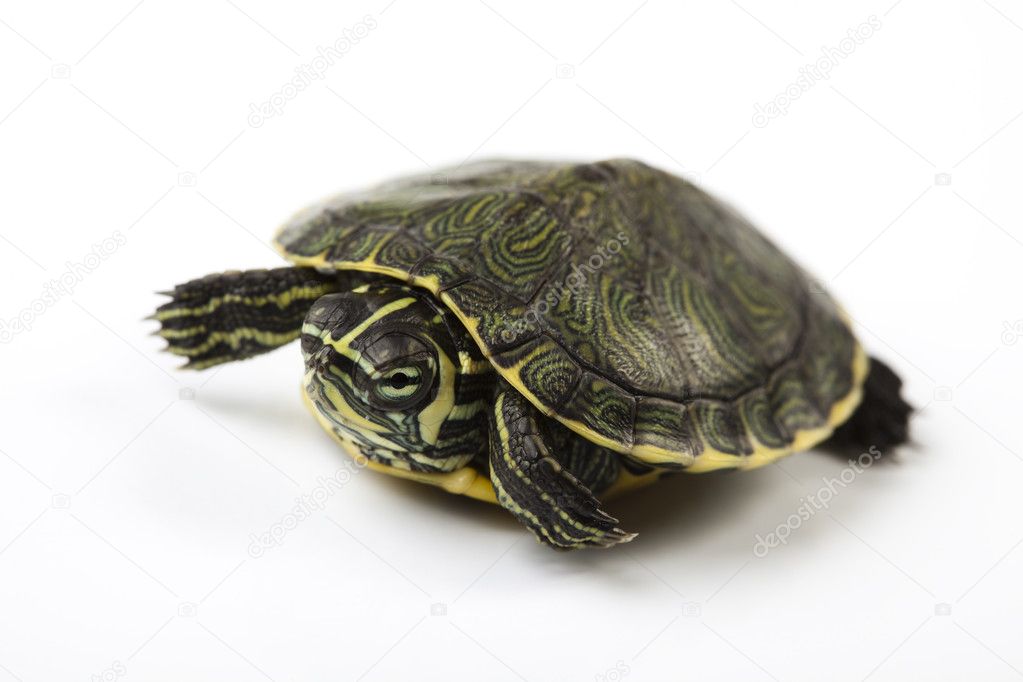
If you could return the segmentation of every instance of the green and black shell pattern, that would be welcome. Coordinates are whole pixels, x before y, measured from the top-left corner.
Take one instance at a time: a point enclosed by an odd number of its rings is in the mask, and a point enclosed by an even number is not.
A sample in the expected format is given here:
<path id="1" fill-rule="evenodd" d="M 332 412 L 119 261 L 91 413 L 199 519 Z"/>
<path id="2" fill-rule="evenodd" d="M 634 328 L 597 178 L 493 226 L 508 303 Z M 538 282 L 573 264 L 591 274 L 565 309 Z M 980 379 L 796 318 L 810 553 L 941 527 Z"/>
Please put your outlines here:
<path id="1" fill-rule="evenodd" d="M 812 447 L 848 418 L 859 402 L 869 362 L 839 308 L 826 293 L 816 292 L 809 277 L 741 216 L 689 182 L 632 160 L 593 163 L 479 162 L 443 173 L 393 182 L 365 193 L 340 196 L 297 216 L 276 235 L 275 244 L 291 262 L 324 270 L 354 270 L 385 274 L 428 290 L 455 313 L 499 372 L 539 409 L 594 442 L 647 463 L 696 471 L 759 466 L 788 453 Z"/>

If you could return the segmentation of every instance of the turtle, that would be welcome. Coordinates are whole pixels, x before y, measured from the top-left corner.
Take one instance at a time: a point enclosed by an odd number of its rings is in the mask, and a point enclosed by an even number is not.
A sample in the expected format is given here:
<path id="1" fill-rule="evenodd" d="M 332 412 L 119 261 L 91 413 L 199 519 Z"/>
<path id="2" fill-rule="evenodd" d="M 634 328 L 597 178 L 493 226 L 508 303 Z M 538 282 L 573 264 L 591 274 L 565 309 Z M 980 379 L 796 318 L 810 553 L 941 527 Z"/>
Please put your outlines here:
<path id="1" fill-rule="evenodd" d="M 608 499 L 672 473 L 754 469 L 822 443 L 839 448 L 889 449 L 907 440 L 911 409 L 900 393 L 902 381 L 889 366 L 868 356 L 853 332 L 850 318 L 822 286 L 735 210 L 685 179 L 632 159 L 595 162 L 496 160 L 475 162 L 428 175 L 415 175 L 328 199 L 297 214 L 275 234 L 274 245 L 291 266 L 213 274 L 175 286 L 155 314 L 168 350 L 187 359 L 185 368 L 200 369 L 256 356 L 299 339 L 304 363 L 302 398 L 318 422 L 361 466 L 501 505 L 547 546 L 562 549 L 614 546 L 634 539 L 603 506 Z"/>

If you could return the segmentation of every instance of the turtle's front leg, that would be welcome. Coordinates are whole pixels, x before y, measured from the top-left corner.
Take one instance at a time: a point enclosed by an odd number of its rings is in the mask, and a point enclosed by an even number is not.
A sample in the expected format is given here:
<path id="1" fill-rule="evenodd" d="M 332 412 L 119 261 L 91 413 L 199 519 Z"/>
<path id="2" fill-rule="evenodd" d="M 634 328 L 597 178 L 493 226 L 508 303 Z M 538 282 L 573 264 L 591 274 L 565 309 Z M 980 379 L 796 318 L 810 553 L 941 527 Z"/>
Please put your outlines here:
<path id="1" fill-rule="evenodd" d="M 344 287 L 352 277 L 345 274 L 322 274 L 310 267 L 283 267 L 267 270 L 231 271 L 207 276 L 178 285 L 166 294 L 173 299 L 160 306 L 151 318 L 160 322 L 162 328 L 155 333 L 168 341 L 167 352 L 187 357 L 186 369 L 201 369 L 262 354 L 299 338 L 303 320 L 313 304 L 319 297 Z"/>
<path id="2" fill-rule="evenodd" d="M 545 418 L 535 407 L 504 381 L 500 380 L 497 386 L 493 408 L 490 414 L 490 464 L 491 478 L 499 503 L 530 529 L 542 543 L 562 550 L 592 546 L 607 547 L 631 540 L 635 535 L 622 530 L 615 519 L 600 509 L 599 502 L 590 491 L 562 466 L 548 450 L 541 432 L 539 420 Z"/>

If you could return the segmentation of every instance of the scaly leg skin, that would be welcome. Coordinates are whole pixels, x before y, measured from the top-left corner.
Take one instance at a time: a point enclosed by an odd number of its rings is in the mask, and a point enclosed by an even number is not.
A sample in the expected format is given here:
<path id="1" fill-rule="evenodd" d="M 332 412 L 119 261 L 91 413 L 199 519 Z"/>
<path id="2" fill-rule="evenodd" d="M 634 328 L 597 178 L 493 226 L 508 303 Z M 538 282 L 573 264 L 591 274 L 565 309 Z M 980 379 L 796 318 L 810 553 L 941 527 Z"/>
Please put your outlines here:
<path id="1" fill-rule="evenodd" d="M 902 381 L 891 368 L 872 357 L 861 403 L 849 420 L 837 428 L 825 446 L 831 449 L 846 453 L 854 449 L 863 449 L 874 447 L 883 452 L 908 440 L 908 423 L 912 408 L 901 396 Z"/>
<path id="2" fill-rule="evenodd" d="M 600 509 L 598 500 L 549 453 L 538 423 L 542 416 L 535 407 L 502 379 L 497 386 L 493 408 L 490 414 L 490 462 L 491 478 L 498 501 L 534 534 L 540 542 L 559 549 L 570 549 L 586 547 L 607 547 L 632 540 L 636 535 L 619 529 L 617 520 Z"/>
<path id="3" fill-rule="evenodd" d="M 160 322 L 161 328 L 156 334 L 168 341 L 167 351 L 187 358 L 186 369 L 203 369 L 221 363 L 243 359 L 267 352 L 296 339 L 300 336 L 303 320 L 316 299 L 339 289 L 342 283 L 337 274 L 324 275 L 311 268 L 285 267 L 267 270 L 234 271 L 210 275 L 176 286 L 171 292 L 165 292 L 172 300 L 160 306 L 151 318 Z"/>

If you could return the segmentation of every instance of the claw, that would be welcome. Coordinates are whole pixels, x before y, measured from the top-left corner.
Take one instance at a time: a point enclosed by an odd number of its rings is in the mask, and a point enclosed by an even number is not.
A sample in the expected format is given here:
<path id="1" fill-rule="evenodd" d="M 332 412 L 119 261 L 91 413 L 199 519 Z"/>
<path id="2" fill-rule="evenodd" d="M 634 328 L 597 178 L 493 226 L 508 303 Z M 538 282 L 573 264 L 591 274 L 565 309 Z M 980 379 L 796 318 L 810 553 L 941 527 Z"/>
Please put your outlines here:
<path id="1" fill-rule="evenodd" d="M 493 410 L 490 414 L 490 472 L 498 502 L 516 516 L 542 543 L 557 549 L 573 549 L 587 547 L 609 547 L 633 540 L 635 534 L 624 531 L 617 520 L 600 508 L 600 503 L 590 490 L 550 454 L 538 424 L 539 412 L 520 394 L 502 382 L 498 389 Z"/>

